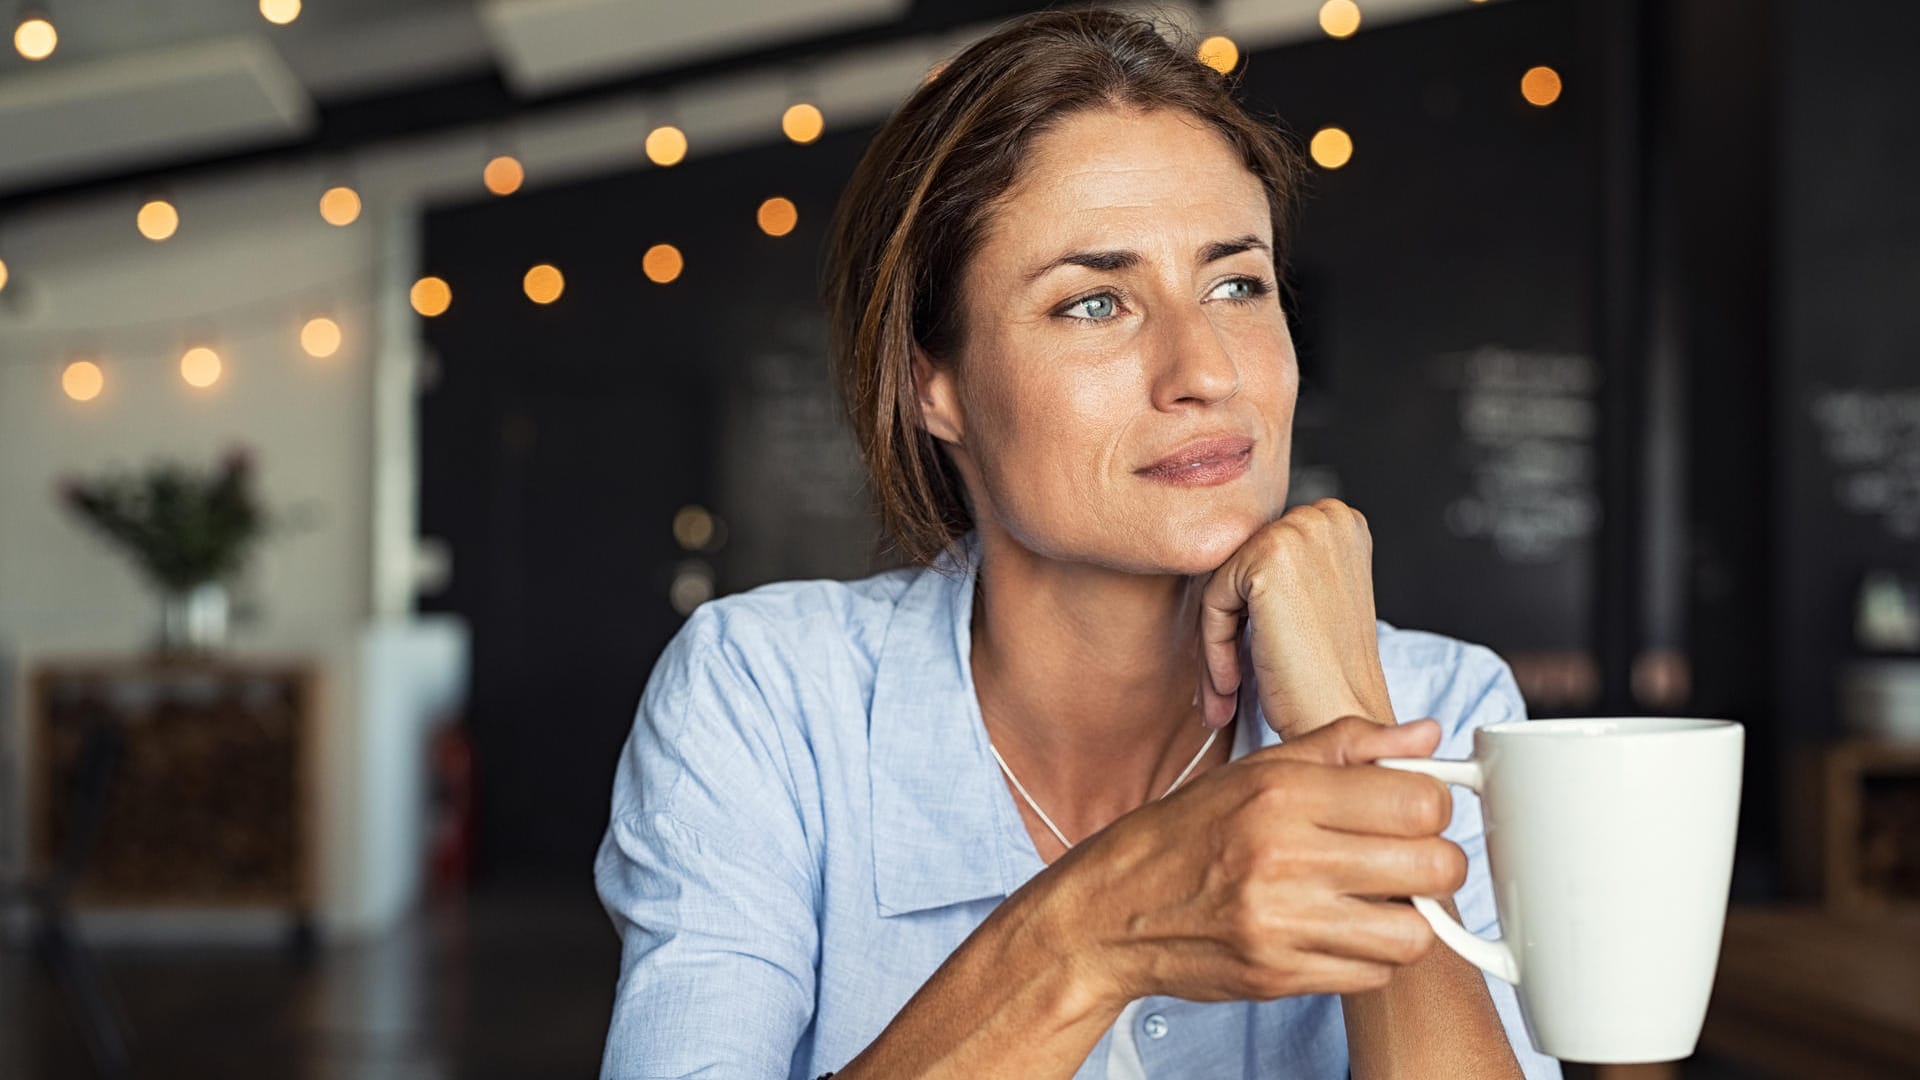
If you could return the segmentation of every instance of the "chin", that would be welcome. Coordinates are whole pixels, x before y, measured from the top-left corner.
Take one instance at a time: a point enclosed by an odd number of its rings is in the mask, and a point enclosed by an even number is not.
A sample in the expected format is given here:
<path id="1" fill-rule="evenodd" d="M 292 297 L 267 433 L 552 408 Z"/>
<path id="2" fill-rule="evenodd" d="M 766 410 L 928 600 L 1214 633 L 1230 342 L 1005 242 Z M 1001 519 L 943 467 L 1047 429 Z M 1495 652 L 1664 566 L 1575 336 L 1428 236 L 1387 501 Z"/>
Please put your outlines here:
<path id="1" fill-rule="evenodd" d="M 1192 522 L 1168 521 L 1162 530 L 1163 535 L 1157 544 L 1165 571 L 1190 575 L 1210 573 L 1228 560 L 1265 524 L 1267 519 L 1257 513 L 1223 513 Z"/>

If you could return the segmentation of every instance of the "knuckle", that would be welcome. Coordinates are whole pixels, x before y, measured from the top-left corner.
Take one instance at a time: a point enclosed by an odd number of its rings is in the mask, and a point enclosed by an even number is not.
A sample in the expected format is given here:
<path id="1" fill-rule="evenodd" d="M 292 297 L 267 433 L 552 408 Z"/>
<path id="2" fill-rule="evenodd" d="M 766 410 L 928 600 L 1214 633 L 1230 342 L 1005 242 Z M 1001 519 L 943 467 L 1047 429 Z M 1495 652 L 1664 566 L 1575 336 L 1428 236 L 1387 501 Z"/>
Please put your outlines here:
<path id="1" fill-rule="evenodd" d="M 1450 894 L 1458 889 L 1464 882 L 1466 873 L 1465 858 L 1458 846 L 1442 838 L 1423 845 L 1420 852 L 1418 872 L 1428 891 Z"/>
<path id="2" fill-rule="evenodd" d="M 1243 983 L 1249 997 L 1260 1000 L 1270 1000 L 1289 995 L 1294 991 L 1293 981 L 1290 974 L 1270 965 L 1254 964 L 1244 974 Z"/>
<path id="3" fill-rule="evenodd" d="M 1346 715 L 1337 719 L 1327 726 L 1342 744 L 1357 741 L 1370 731 L 1378 729 L 1379 725 L 1368 719 L 1353 715 Z"/>
<path id="4" fill-rule="evenodd" d="M 1436 940 L 1431 928 L 1421 916 L 1407 906 L 1395 919 L 1393 950 L 1395 961 L 1402 964 L 1414 963 L 1424 958 L 1432 949 Z"/>
<path id="5" fill-rule="evenodd" d="M 1403 820 L 1412 830 L 1424 833 L 1438 833 L 1446 827 L 1451 817 L 1451 795 L 1443 784 L 1430 778 L 1409 775 L 1408 779 L 1415 782 L 1401 785 L 1404 801 L 1402 805 Z"/>
<path id="6" fill-rule="evenodd" d="M 1227 907 L 1225 922 L 1227 938 L 1236 952 L 1242 955 L 1254 955 L 1272 934 L 1273 929 L 1267 916 L 1245 891 L 1241 889 Z"/>
<path id="7" fill-rule="evenodd" d="M 1450 893 L 1456 892 L 1465 886 L 1470 870 L 1469 861 L 1465 853 L 1458 845 L 1449 841 L 1441 840 L 1445 846 L 1443 859 L 1445 863 L 1442 885 Z"/>

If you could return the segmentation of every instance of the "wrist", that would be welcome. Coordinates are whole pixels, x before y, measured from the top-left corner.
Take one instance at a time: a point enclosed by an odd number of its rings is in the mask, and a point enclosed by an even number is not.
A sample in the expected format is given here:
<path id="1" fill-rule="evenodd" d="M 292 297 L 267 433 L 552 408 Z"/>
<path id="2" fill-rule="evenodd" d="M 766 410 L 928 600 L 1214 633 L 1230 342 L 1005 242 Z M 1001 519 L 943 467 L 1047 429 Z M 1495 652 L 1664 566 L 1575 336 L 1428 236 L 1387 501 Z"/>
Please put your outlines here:
<path id="1" fill-rule="evenodd" d="M 1027 896 L 1016 897 L 1026 908 L 1008 943 L 1051 985 L 1048 1000 L 1058 1022 L 1067 1026 L 1091 1020 L 1108 1025 L 1131 998 L 1118 972 L 1110 949 L 1095 923 L 1105 911 L 1088 901 L 1087 895 L 1062 873 Z"/>

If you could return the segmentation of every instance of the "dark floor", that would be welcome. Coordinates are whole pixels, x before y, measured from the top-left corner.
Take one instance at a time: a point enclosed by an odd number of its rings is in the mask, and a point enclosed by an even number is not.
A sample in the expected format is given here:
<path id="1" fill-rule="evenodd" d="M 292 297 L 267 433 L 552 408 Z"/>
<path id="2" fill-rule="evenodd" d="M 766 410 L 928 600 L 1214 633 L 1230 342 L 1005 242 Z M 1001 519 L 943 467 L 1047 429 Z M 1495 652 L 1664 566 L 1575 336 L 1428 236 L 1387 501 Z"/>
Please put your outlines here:
<path id="1" fill-rule="evenodd" d="M 257 947 L 117 947 L 95 950 L 96 961 L 122 1007 L 132 1038 L 136 1078 L 288 1078 L 292 1080 L 437 1080 L 441 1078 L 584 1077 L 596 1075 L 618 961 L 618 940 L 587 883 L 571 889 L 526 888 L 478 894 L 463 904 L 438 906 L 379 942 L 323 949 L 305 966 L 284 949 Z M 94 1076 L 83 1040 L 62 995 L 27 954 L 0 950 L 0 1079 L 34 1080 Z"/>
<path id="2" fill-rule="evenodd" d="M 380 942 L 323 949 L 305 966 L 286 949 L 262 947 L 113 947 L 94 951 L 99 966 L 123 1008 L 133 1040 L 136 1078 L 339 1080 L 449 1080 L 453 1078 L 591 1077 L 596 1076 L 618 962 L 618 942 L 588 885 L 483 891 L 462 904 L 436 906 Z M 45 1080 L 93 1077 L 84 1043 L 61 994 L 28 955 L 0 947 L 0 1079 Z M 1747 1080 L 1751 1073 L 1694 1060 L 1682 1069 L 1683 1080 Z M 1567 1080 L 1590 1080 L 1591 1071 L 1569 1065 Z"/>

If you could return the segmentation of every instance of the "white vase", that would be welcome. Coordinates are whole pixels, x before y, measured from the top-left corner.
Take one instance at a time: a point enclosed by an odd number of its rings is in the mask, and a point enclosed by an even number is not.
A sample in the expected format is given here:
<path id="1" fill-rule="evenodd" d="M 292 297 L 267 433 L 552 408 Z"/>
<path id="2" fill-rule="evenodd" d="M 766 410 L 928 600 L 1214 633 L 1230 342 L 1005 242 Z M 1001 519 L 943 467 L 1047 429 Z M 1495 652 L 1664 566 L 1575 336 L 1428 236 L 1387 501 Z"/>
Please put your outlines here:
<path id="1" fill-rule="evenodd" d="M 229 612 L 229 596 L 225 585 L 218 581 L 209 581 L 183 589 L 163 590 L 159 650 L 171 654 L 208 654 L 218 650 L 226 644 Z"/>

